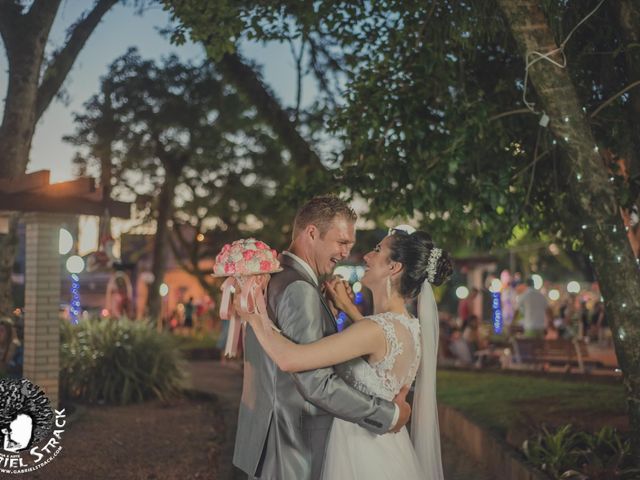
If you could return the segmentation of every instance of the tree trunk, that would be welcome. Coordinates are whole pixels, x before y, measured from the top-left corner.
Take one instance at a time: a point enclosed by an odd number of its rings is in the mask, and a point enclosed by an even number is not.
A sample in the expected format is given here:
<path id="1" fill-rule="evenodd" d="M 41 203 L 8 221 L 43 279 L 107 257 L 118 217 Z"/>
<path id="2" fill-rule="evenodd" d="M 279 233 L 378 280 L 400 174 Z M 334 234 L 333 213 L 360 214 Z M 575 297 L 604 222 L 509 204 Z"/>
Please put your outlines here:
<path id="1" fill-rule="evenodd" d="M 152 271 L 154 278 L 150 286 L 147 300 L 148 312 L 150 320 L 155 321 L 160 325 L 160 316 L 162 312 L 162 306 L 160 292 L 160 287 L 164 281 L 167 259 L 169 252 L 168 223 L 173 215 L 175 191 L 182 171 L 188 160 L 183 158 L 172 161 L 163 162 L 165 169 L 165 179 L 160 191 L 157 206 L 157 221 L 156 234 L 154 238 L 154 242 Z"/>
<path id="2" fill-rule="evenodd" d="M 48 36 L 60 2 L 53 0 L 39 14 L 39 20 L 19 15 L 17 11 L 7 10 L 6 4 L 0 14 L 3 18 L 0 24 L 0 29 L 5 46 L 9 65 L 8 85 L 2 122 L 0 126 L 0 178 L 15 178 L 25 173 L 37 117 L 36 110 L 39 77 Z M 8 234 L 0 234 L 0 314 L 8 314 L 14 309 L 11 277 L 18 243 L 17 230 L 17 218 L 14 214 L 10 221 L 10 228 Z"/>
<path id="3" fill-rule="evenodd" d="M 2 36 L 5 43 L 9 66 L 8 85 L 2 123 L 0 127 L 0 178 L 13 178 L 25 172 L 35 126 L 37 120 L 36 109 L 38 90 L 38 82 L 49 32 L 58 7 L 48 9 L 49 19 L 36 24 L 23 17 L 16 17 L 12 20 L 18 24 L 11 28 L 2 28 Z M 55 5 L 60 1 L 53 1 Z"/>
<path id="4" fill-rule="evenodd" d="M 106 206 L 111 197 L 113 147 L 112 146 L 113 140 L 116 136 L 118 125 L 114 118 L 111 96 L 112 92 L 110 86 L 107 82 L 103 82 L 102 89 L 102 93 L 104 97 L 103 116 L 103 122 L 100 122 L 96 129 L 97 141 L 95 156 L 100 160 L 100 184 L 103 190 L 103 200 Z M 111 236 L 110 217 L 106 214 L 100 217 L 99 224 L 99 229 L 100 235 Z M 98 247 L 102 239 L 98 238 Z"/>
<path id="5" fill-rule="evenodd" d="M 574 224 L 577 218 L 584 226 L 584 245 L 592 256 L 614 338 L 616 352 L 624 377 L 632 436 L 633 460 L 640 467 L 640 321 L 640 274 L 623 226 L 614 193 L 608 181 L 608 173 L 598 152 L 590 126 L 567 70 L 559 68 L 544 60 L 536 62 L 529 70 L 529 77 L 541 101 L 544 110 L 551 119 L 550 128 L 564 152 L 560 157 L 564 170 L 570 172 L 569 183 L 573 207 L 567 206 L 565 216 L 568 225 Z M 525 52 L 547 53 L 557 48 L 553 34 L 537 0 L 497 0 L 520 48 Z"/>
<path id="6" fill-rule="evenodd" d="M 250 66 L 246 64 L 238 54 L 227 52 L 217 64 L 226 80 L 233 85 L 248 98 L 251 104 L 255 106 L 258 113 L 261 117 L 273 130 L 291 154 L 292 162 L 307 172 L 318 171 L 324 172 L 326 170 L 317 154 L 306 140 L 297 131 L 296 126 L 275 96 L 262 81 L 258 73 Z"/>

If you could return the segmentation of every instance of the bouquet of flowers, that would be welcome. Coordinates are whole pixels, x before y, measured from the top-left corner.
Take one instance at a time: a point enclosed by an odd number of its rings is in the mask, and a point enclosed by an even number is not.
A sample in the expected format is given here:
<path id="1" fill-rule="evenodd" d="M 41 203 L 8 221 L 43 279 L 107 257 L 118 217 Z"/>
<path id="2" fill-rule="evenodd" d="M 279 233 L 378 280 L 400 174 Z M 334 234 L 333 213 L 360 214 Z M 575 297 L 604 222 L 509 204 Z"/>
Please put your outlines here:
<path id="1" fill-rule="evenodd" d="M 237 240 L 224 246 L 216 258 L 214 269 L 214 276 L 221 277 L 228 277 L 221 286 L 222 294 L 222 299 L 220 303 L 220 319 L 230 320 L 228 335 L 224 355 L 228 357 L 233 357 L 237 355 L 242 326 L 237 314 L 243 312 L 267 315 L 264 295 L 271 273 L 281 271 L 280 264 L 277 258 L 277 252 L 266 244 L 253 238 Z M 239 297 L 239 307 L 242 312 L 236 312 L 232 298 L 233 293 Z"/>

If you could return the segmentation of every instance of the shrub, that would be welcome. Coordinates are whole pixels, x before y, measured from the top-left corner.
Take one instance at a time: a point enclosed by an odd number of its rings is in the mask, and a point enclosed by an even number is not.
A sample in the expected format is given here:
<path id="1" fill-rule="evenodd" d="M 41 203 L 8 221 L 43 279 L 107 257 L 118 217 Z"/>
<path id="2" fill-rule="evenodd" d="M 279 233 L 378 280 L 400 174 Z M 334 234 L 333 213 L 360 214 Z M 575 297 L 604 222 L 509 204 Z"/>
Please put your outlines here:
<path id="1" fill-rule="evenodd" d="M 576 434 L 572 432 L 571 425 L 567 425 L 554 432 L 547 431 L 546 427 L 542 427 L 542 432 L 532 439 L 526 440 L 523 444 L 523 451 L 528 460 L 542 470 L 548 473 L 554 479 L 559 478 L 562 473 L 576 465 L 579 455 L 576 451 L 577 443 L 577 439 Z"/>
<path id="2" fill-rule="evenodd" d="M 164 400 L 179 395 L 184 383 L 184 363 L 171 337 L 165 333 L 158 333 L 149 323 L 124 319 L 116 320 L 103 319 L 86 321 L 73 325 L 68 322 L 62 323 L 61 368 L 61 391 L 63 396 L 92 403 L 99 402 L 125 404 L 156 398 Z"/>
<path id="3" fill-rule="evenodd" d="M 637 479 L 640 471 L 630 466 L 630 441 L 622 438 L 616 430 L 610 427 L 604 427 L 596 433 L 573 432 L 571 425 L 567 425 L 552 432 L 543 427 L 542 432 L 533 438 L 523 443 L 523 451 L 528 460 L 555 479 L 570 480 L 625 480 Z"/>

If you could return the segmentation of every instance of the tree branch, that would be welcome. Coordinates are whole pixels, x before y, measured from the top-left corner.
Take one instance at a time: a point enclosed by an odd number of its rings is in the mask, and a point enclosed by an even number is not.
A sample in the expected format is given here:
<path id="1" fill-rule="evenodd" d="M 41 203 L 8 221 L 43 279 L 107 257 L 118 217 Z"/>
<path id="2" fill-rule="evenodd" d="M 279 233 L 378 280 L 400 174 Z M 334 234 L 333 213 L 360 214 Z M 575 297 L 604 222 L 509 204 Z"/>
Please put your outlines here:
<path id="1" fill-rule="evenodd" d="M 7 51 L 9 52 L 16 36 L 14 35 L 16 26 L 23 20 L 22 16 L 20 12 L 18 4 L 12 0 L 0 0 L 0 35 L 1 35 Z"/>
<path id="2" fill-rule="evenodd" d="M 493 116 L 488 119 L 488 122 L 494 121 L 501 118 L 513 115 L 519 114 L 532 113 L 528 108 L 524 108 L 520 109 L 517 109 L 501 113 Z"/>
<path id="3" fill-rule="evenodd" d="M 603 109 L 618 98 L 620 96 L 627 92 L 635 87 L 640 85 L 640 80 L 639 80 L 632 83 L 626 87 L 615 94 L 604 102 L 590 114 L 590 117 L 593 118 Z"/>
<path id="4" fill-rule="evenodd" d="M 329 80 L 326 74 L 325 70 L 322 66 L 318 57 L 319 53 L 323 53 L 318 41 L 318 44 L 310 37 L 308 38 L 309 46 L 309 53 L 310 57 L 309 64 L 319 83 L 320 89 L 327 94 L 329 99 L 334 106 L 337 104 L 334 93 L 331 88 Z M 342 71 L 341 67 L 333 68 L 333 62 L 338 63 L 332 58 L 327 56 L 328 54 L 325 55 L 330 67 L 337 71 Z"/>
<path id="5" fill-rule="evenodd" d="M 57 93 L 72 67 L 79 53 L 84 46 L 87 40 L 95 29 L 102 18 L 111 7 L 117 3 L 117 0 L 99 0 L 89 14 L 79 20 L 73 27 L 66 45 L 56 53 L 53 59 L 49 64 L 44 73 L 42 82 L 38 90 L 38 96 L 36 110 L 36 122 L 49 105 L 52 99 Z M 50 0 L 45 0 L 45 4 Z"/>
<path id="6" fill-rule="evenodd" d="M 29 10 L 26 15 L 22 15 L 34 26 L 34 29 L 40 30 L 46 27 L 48 30 L 52 24 L 60 5 L 61 0 L 34 0 Z M 19 2 L 12 2 L 17 4 Z"/>
<path id="7" fill-rule="evenodd" d="M 297 125 L 298 124 L 300 109 L 302 93 L 302 80 L 303 76 L 302 59 L 304 54 L 306 39 L 303 37 L 301 41 L 299 52 L 295 52 L 295 46 L 293 40 L 289 40 L 292 55 L 294 59 L 296 67 L 296 75 L 297 85 L 295 115 L 294 120 L 294 124 Z"/>
<path id="8" fill-rule="evenodd" d="M 291 153 L 292 161 L 299 167 L 305 170 L 325 170 L 318 155 L 296 129 L 294 124 L 275 96 L 262 81 L 258 73 L 241 59 L 237 54 L 228 53 L 223 56 L 218 65 L 222 73 L 230 83 L 236 86 L 239 91 L 243 93 L 256 108 L 259 114 L 271 127 Z"/>
<path id="9" fill-rule="evenodd" d="M 211 272 L 209 271 L 202 270 L 196 265 L 189 266 L 180 256 L 178 245 L 176 245 L 174 235 L 169 235 L 170 240 L 169 243 L 175 259 L 180 267 L 189 274 L 195 277 L 201 286 L 212 296 L 215 292 L 215 286 L 207 282 L 207 280 Z M 177 241 L 184 241 L 183 237 Z M 181 237 L 180 233 L 177 237 Z M 173 233 L 176 233 L 175 229 Z"/>

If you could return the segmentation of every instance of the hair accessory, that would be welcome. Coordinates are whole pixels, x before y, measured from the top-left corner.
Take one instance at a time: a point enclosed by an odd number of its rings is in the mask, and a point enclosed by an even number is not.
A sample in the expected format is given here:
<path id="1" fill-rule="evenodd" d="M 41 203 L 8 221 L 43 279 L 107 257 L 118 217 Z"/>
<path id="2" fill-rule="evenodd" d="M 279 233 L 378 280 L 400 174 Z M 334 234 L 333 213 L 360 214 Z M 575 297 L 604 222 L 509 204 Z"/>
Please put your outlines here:
<path id="1" fill-rule="evenodd" d="M 435 282 L 435 277 L 437 270 L 438 261 L 442 254 L 442 249 L 435 247 L 431 249 L 428 261 L 426 270 L 427 274 L 426 279 L 431 283 Z"/>
<path id="2" fill-rule="evenodd" d="M 415 228 L 409 225 L 404 224 L 393 227 L 390 227 L 388 231 L 388 235 L 392 235 L 398 232 L 400 232 L 406 234 L 413 234 L 416 230 Z"/>

